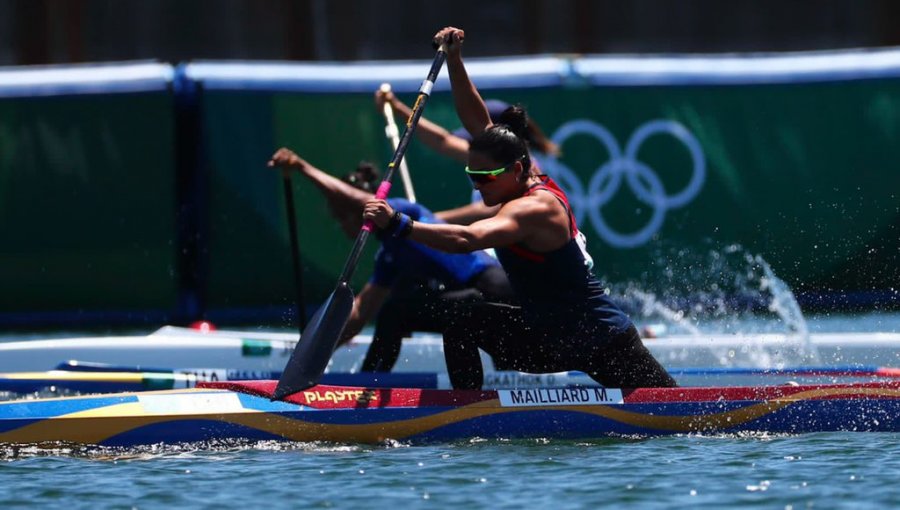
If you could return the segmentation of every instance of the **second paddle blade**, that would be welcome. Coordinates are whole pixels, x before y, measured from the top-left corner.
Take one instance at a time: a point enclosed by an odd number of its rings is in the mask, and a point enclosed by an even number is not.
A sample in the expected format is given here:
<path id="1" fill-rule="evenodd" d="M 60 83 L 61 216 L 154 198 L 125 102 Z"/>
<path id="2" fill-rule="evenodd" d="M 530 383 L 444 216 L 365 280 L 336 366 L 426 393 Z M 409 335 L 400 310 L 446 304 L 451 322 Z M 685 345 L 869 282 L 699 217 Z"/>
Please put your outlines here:
<path id="1" fill-rule="evenodd" d="M 273 395 L 272 400 L 280 400 L 287 396 L 314 386 L 319 382 L 331 357 L 352 310 L 354 295 L 346 283 L 340 282 L 335 290 L 319 309 L 303 332 L 299 341 L 286 365 Z"/>

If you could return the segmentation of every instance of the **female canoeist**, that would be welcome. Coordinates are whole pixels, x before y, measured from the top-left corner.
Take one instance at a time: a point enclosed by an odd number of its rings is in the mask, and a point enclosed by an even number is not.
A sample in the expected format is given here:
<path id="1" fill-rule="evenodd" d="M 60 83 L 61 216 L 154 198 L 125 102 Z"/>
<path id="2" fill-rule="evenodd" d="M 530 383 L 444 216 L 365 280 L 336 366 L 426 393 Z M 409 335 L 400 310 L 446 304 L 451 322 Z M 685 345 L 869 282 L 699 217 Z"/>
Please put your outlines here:
<path id="1" fill-rule="evenodd" d="M 371 318 L 376 318 L 375 333 L 361 370 L 369 372 L 386 372 L 392 369 L 400 353 L 402 340 L 414 331 L 443 332 L 452 316 L 468 303 L 489 299 L 494 300 L 511 300 L 512 291 L 505 273 L 495 260 L 482 251 L 463 254 L 447 254 L 385 232 L 374 232 L 382 243 L 376 255 L 374 271 L 370 280 L 356 296 L 351 314 L 342 335 L 342 343 L 351 340 Z M 361 214 L 365 202 L 373 197 L 378 175 L 371 165 L 364 164 L 342 180 L 321 171 L 287 148 L 281 148 L 272 157 L 268 166 L 297 170 L 311 181 L 325 195 L 331 211 L 348 237 L 355 237 L 362 225 Z M 403 199 L 388 199 L 390 206 L 410 219 L 424 224 L 441 222 L 426 207 Z"/>
<path id="2" fill-rule="evenodd" d="M 591 271 L 583 247 L 576 241 L 577 227 L 564 193 L 547 177 L 534 171 L 523 135 L 528 121 L 522 111 L 507 124 L 493 124 L 478 92 L 469 79 L 460 54 L 464 31 L 447 27 L 436 34 L 435 41 L 448 43 L 448 68 L 457 111 L 466 128 L 474 135 L 469 151 L 466 172 L 488 206 L 501 205 L 496 216 L 467 225 L 419 224 L 381 199 L 368 201 L 363 216 L 400 237 L 405 237 L 443 251 L 459 254 L 493 247 L 509 277 L 520 306 L 487 302 L 470 306 L 465 317 L 454 318 L 444 333 L 444 352 L 453 388 L 481 388 L 483 373 L 478 348 L 484 349 L 497 362 L 525 372 L 584 371 L 604 386 L 625 387 L 674 387 L 675 381 L 649 353 L 629 317 L 610 300 L 605 289 Z"/>

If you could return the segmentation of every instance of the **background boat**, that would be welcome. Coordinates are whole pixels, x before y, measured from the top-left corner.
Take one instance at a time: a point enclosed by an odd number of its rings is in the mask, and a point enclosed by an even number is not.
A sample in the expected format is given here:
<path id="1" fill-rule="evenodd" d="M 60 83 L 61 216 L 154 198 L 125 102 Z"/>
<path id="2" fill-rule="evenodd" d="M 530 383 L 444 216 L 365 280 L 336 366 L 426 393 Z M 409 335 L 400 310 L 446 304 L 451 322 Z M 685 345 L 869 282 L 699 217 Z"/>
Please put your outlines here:
<path id="1" fill-rule="evenodd" d="M 192 329 L 168 326 L 148 335 L 43 339 L 0 342 L 0 372 L 36 372 L 54 369 L 61 363 L 74 360 L 84 363 L 100 363 L 126 367 L 161 367 L 167 370 L 196 371 L 219 369 L 264 374 L 281 371 L 296 343 L 297 333 L 217 330 L 203 333 Z M 806 340 L 783 334 L 722 334 L 668 335 L 645 340 L 645 344 L 667 369 L 675 371 L 721 368 L 773 369 L 832 368 L 868 370 L 874 367 L 900 367 L 900 333 L 811 333 Z M 445 372 L 441 340 L 437 335 L 416 334 L 404 342 L 395 372 Z M 328 369 L 331 373 L 353 373 L 358 371 L 371 340 L 371 336 L 361 335 L 335 352 Z M 493 371 L 493 365 L 488 356 L 482 356 L 486 371 Z"/>

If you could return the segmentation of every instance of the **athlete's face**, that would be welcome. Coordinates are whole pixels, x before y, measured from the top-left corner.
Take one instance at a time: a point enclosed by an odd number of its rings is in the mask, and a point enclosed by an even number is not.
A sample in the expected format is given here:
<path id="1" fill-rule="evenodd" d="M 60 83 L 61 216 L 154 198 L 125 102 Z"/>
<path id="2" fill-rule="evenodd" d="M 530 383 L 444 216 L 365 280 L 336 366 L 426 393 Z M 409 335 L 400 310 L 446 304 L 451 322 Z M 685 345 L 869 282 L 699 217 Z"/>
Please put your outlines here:
<path id="1" fill-rule="evenodd" d="M 502 162 L 497 161 L 485 153 L 477 151 L 470 151 L 468 160 L 467 173 L 475 189 L 479 190 L 486 205 L 491 206 L 499 204 L 514 198 L 518 178 L 522 170 L 521 162 L 517 161 L 511 163 L 506 161 Z"/>

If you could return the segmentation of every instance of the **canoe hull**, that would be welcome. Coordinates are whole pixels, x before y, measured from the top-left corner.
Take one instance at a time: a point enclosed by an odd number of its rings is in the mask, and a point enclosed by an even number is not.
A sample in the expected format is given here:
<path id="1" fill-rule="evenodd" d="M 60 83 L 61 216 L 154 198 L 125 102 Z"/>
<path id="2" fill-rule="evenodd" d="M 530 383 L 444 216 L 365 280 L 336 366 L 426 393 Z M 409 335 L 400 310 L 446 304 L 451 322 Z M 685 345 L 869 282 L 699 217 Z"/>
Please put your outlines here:
<path id="1" fill-rule="evenodd" d="M 268 397 L 275 381 L 255 381 L 184 390 L 10 402 L 0 404 L 0 444 L 36 444 L 51 446 L 66 443 L 129 447 L 152 444 L 239 440 L 320 441 L 347 443 L 377 443 L 392 439 L 412 443 L 458 441 L 474 438 L 535 438 L 588 439 L 615 436 L 653 436 L 690 433 L 728 434 L 750 432 L 785 434 L 834 431 L 900 431 L 900 383 L 744 388 L 691 388 L 620 390 L 588 388 L 507 390 L 485 392 L 402 389 L 377 389 L 319 386 L 292 396 L 288 402 L 272 402 Z M 609 393 L 575 394 L 580 391 Z"/>

